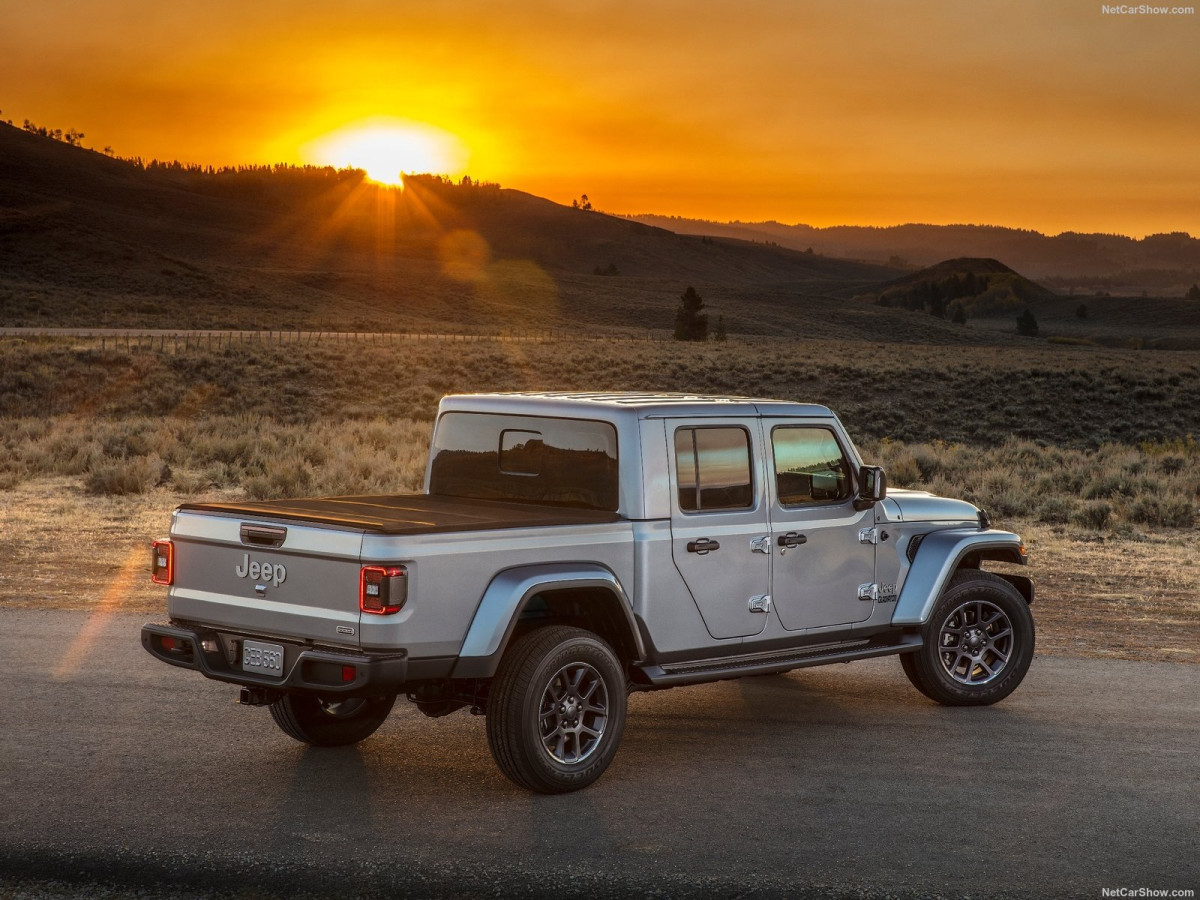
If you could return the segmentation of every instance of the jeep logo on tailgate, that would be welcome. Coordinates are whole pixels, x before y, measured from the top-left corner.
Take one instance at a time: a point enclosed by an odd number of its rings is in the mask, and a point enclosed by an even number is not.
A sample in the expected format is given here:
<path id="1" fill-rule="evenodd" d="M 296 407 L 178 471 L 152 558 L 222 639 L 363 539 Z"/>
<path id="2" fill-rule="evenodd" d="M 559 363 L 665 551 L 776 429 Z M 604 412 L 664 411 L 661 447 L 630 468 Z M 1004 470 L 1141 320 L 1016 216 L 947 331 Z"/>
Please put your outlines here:
<path id="1" fill-rule="evenodd" d="M 287 573 L 285 565 L 279 564 L 261 563 L 257 561 L 251 561 L 248 554 L 244 553 L 240 565 L 235 566 L 235 572 L 238 578 L 249 578 L 271 583 L 276 587 L 282 584 L 286 578 Z"/>

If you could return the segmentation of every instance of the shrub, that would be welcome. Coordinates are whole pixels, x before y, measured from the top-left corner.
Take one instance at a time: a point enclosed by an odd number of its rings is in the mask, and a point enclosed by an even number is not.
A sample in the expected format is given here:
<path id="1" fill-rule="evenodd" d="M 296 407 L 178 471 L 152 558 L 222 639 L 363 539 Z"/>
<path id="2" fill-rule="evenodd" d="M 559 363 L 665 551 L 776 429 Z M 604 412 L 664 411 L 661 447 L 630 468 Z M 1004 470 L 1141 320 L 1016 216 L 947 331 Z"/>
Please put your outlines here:
<path id="1" fill-rule="evenodd" d="M 889 482 L 898 487 L 910 487 L 921 482 L 921 470 L 913 456 L 907 454 L 892 462 L 886 469 Z"/>
<path id="2" fill-rule="evenodd" d="M 1134 498 L 1127 507 L 1126 515 L 1130 521 L 1151 526 L 1184 528 L 1193 526 L 1196 511 L 1194 502 L 1190 498 L 1176 497 L 1164 497 L 1152 494 L 1143 494 Z"/>
<path id="3" fill-rule="evenodd" d="M 182 494 L 191 495 L 203 493 L 213 487 L 214 481 L 206 473 L 186 472 L 175 471 L 171 479 L 171 485 L 174 490 Z"/>
<path id="4" fill-rule="evenodd" d="M 1114 474 L 1103 474 L 1095 477 L 1085 484 L 1081 492 L 1083 499 L 1088 500 L 1104 498 L 1110 498 L 1123 495 L 1127 496 L 1133 493 L 1132 481 L 1122 475 Z"/>
<path id="5" fill-rule="evenodd" d="M 1096 501 L 1086 502 L 1072 513 L 1070 521 L 1077 526 L 1093 530 L 1102 530 L 1110 524 L 1113 510 L 1111 504 L 1105 501 Z"/>
<path id="6" fill-rule="evenodd" d="M 87 475 L 84 481 L 85 490 L 89 493 L 99 495 L 120 495 L 141 494 L 162 482 L 167 471 L 159 456 L 152 456 L 114 462 L 101 465 Z"/>
<path id="7" fill-rule="evenodd" d="M 1075 503 L 1068 498 L 1051 496 L 1041 502 L 1038 507 L 1036 515 L 1037 521 L 1050 524 L 1065 524 L 1070 521 L 1075 509 Z"/>

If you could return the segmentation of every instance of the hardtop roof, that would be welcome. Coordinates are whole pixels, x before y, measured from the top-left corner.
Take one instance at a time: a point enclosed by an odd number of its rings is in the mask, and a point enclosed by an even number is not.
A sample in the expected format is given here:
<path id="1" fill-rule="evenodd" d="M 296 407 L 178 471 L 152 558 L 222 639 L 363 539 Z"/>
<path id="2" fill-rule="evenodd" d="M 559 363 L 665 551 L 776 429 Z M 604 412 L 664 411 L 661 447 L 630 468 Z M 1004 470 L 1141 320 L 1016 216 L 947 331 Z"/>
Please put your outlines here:
<path id="1" fill-rule="evenodd" d="M 490 411 L 519 411 L 533 414 L 578 413 L 589 408 L 634 413 L 640 418 L 717 415 L 722 416 L 785 416 L 830 417 L 834 414 L 825 406 L 772 399 L 679 392 L 558 392 L 503 392 L 450 395 L 442 399 L 442 410 L 486 409 Z"/>

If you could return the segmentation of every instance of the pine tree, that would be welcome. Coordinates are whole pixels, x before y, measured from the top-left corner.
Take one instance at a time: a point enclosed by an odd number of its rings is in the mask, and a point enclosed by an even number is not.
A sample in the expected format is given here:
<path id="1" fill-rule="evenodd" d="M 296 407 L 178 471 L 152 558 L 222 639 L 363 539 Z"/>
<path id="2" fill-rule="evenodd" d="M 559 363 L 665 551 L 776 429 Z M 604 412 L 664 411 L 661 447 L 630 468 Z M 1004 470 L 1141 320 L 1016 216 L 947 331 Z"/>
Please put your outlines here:
<path id="1" fill-rule="evenodd" d="M 1038 324 L 1034 316 L 1029 309 L 1025 309 L 1023 313 L 1016 320 L 1018 333 L 1025 336 L 1036 336 L 1038 333 Z"/>
<path id="2" fill-rule="evenodd" d="M 708 325 L 708 315 L 701 312 L 704 306 L 703 300 L 692 286 L 688 286 L 686 290 L 680 299 L 680 305 L 677 310 L 675 320 L 674 339 L 684 341 L 703 341 L 707 339 Z"/>

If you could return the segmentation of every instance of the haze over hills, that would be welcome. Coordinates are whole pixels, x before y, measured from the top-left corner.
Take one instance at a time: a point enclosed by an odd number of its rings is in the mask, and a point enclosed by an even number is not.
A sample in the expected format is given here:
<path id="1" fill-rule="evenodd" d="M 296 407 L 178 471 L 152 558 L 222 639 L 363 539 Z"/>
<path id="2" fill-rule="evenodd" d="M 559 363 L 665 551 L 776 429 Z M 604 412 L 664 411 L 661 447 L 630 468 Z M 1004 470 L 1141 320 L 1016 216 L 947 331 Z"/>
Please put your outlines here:
<path id="1" fill-rule="evenodd" d="M 681 292 L 690 284 L 702 294 L 713 325 L 722 317 L 730 334 L 935 343 L 1016 342 L 1011 303 L 969 304 L 970 324 L 957 324 L 902 303 L 875 302 L 910 276 L 906 271 L 736 238 L 686 235 L 628 219 L 563 206 L 522 192 L 485 184 L 454 184 L 433 176 L 412 177 L 403 191 L 377 186 L 354 170 L 251 167 L 218 173 L 174 165 L 145 167 L 0 124 L 0 326 L 496 332 L 529 328 L 671 330 Z M 989 282 L 994 290 L 1007 283 L 1023 285 L 1011 298 L 1031 304 L 1048 330 L 1122 345 L 1135 333 L 1164 346 L 1176 346 L 1179 327 L 1200 329 L 1200 303 L 1095 299 L 1085 333 L 1074 320 L 1077 301 L 1036 287 L 1014 272 Z M 944 272 L 914 276 L 942 284 Z"/>
<path id="2" fill-rule="evenodd" d="M 1120 235 L 1065 233 L 1050 237 L 1035 231 L 984 225 L 939 225 L 909 224 L 886 227 L 842 226 L 819 228 L 803 224 L 787 225 L 776 222 L 717 222 L 660 215 L 637 215 L 631 219 L 679 233 L 720 236 L 766 242 L 841 258 L 887 261 L 921 267 L 954 257 L 996 258 L 1030 278 L 1052 285 L 1059 293 L 1093 293 L 1097 290 L 1182 297 L 1188 286 L 1200 280 L 1200 240 L 1183 233 L 1149 235 L 1141 240 Z"/>

